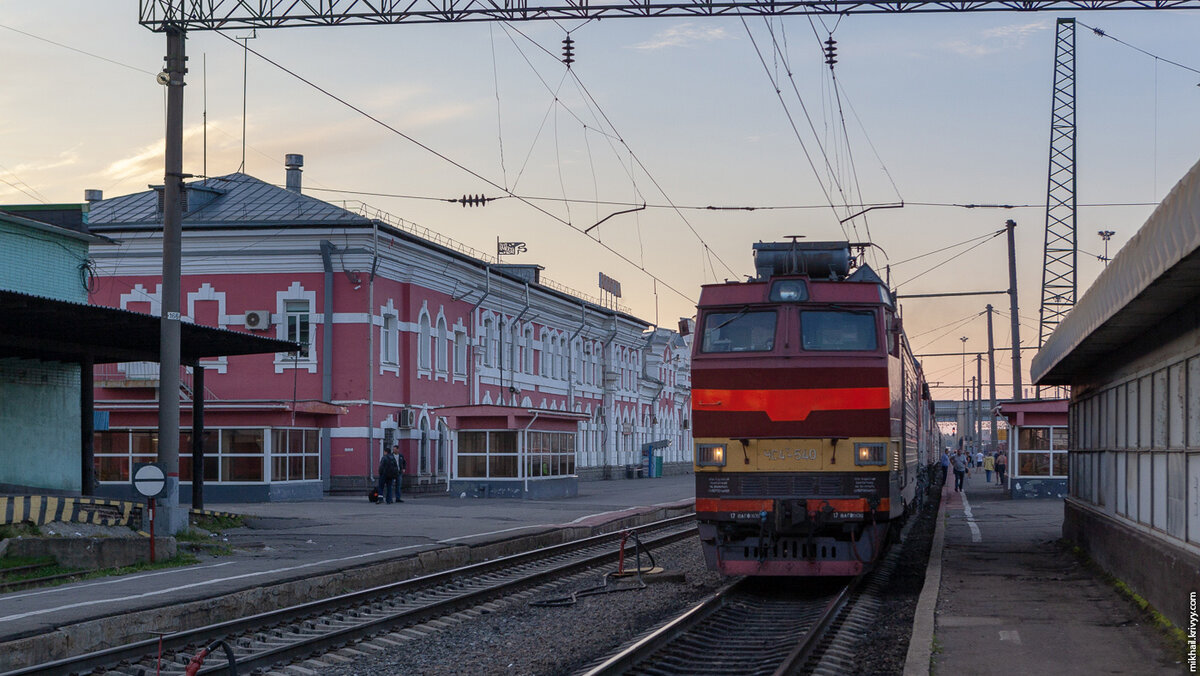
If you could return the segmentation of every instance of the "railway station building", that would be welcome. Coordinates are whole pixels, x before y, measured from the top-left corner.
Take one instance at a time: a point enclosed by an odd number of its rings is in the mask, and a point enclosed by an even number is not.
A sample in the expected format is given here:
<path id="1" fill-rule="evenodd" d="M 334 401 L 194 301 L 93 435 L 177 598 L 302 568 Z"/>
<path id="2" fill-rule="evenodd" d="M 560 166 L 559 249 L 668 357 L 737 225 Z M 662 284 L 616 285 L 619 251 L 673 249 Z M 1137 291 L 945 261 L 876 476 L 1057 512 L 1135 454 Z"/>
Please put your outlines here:
<path id="1" fill-rule="evenodd" d="M 1030 368 L 1037 385 L 1070 385 L 1068 494 L 1065 504 L 1064 537 L 1084 548 L 1097 563 L 1122 580 L 1179 627 L 1189 626 L 1189 594 L 1200 588 L 1200 194 L 1200 167 L 1198 163 L 1181 179 L 1138 232 L 1115 257 L 1039 351 Z"/>
<path id="2" fill-rule="evenodd" d="M 302 156 L 288 155 L 283 188 L 242 173 L 186 183 L 183 193 L 182 281 L 184 321 L 301 343 L 301 352 L 201 360 L 204 388 L 183 388 L 182 401 L 206 398 L 206 493 L 227 500 L 315 499 L 329 492 L 362 492 L 372 484 L 382 449 L 397 445 L 406 459 L 403 491 L 448 491 L 468 495 L 571 496 L 578 481 L 641 475 L 646 445 L 657 445 L 666 472 L 691 471 L 689 343 L 675 332 L 654 327 L 623 309 L 545 279 L 540 265 L 507 263 L 415 224 L 355 202 L 330 204 L 302 192 Z M 119 243 L 93 253 L 99 276 L 92 302 L 152 314 L 160 311 L 162 186 L 90 203 L 89 228 Z M 96 406 L 110 414 L 110 429 L 97 435 L 100 486 L 121 484 L 133 459 L 155 444 L 157 364 L 127 362 L 96 369 Z"/>

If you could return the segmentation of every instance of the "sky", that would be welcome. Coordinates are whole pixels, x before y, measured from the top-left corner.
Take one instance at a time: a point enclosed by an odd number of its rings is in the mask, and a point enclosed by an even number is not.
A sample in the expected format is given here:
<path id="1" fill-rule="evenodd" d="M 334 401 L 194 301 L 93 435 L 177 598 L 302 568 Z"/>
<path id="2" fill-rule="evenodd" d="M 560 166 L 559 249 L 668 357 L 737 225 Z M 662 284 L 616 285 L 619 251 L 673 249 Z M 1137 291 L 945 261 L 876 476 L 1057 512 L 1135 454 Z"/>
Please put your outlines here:
<path id="1" fill-rule="evenodd" d="M 622 303 L 641 318 L 673 328 L 679 317 L 694 315 L 700 286 L 753 273 L 751 243 L 802 234 L 809 240 L 872 241 L 867 260 L 905 294 L 1007 289 L 1006 239 L 986 237 L 1016 220 L 1022 344 L 1036 346 L 1038 335 L 1056 17 L 1070 16 L 1111 36 L 1076 27 L 1079 295 L 1103 268 L 1100 230 L 1112 230 L 1110 256 L 1131 238 L 1176 181 L 1200 158 L 1200 51 L 1200 13 L 1176 10 L 1062 13 L 993 12 L 829 17 L 608 19 L 597 21 L 356 26 L 189 33 L 184 172 L 219 177 L 239 170 L 282 186 L 285 153 L 304 154 L 304 191 L 327 202 L 363 203 L 490 253 L 498 240 L 527 242 L 528 252 L 505 262 L 538 263 L 555 282 L 596 296 L 599 271 L 622 282 Z M 166 37 L 138 25 L 136 1 L 0 0 L 0 181 L 0 204 L 79 203 L 86 188 L 119 197 L 162 182 L 166 90 L 155 81 L 166 50 Z M 917 354 L 957 353 L 921 359 L 938 398 L 960 398 L 959 387 L 975 373 L 960 354 L 986 349 L 985 303 L 994 304 L 997 348 L 1010 346 L 1007 295 L 904 301 L 905 327 Z M 996 359 L 1000 398 L 1010 395 L 1011 362 L 1006 351 Z M 477 193 L 500 199 L 467 209 L 448 200 Z M 820 44 L 833 34 L 838 58 L 832 77 Z M 575 61 L 569 72 L 559 59 L 567 32 L 574 41 Z M 859 206 L 899 204 L 841 224 Z M 244 52 L 238 38 L 285 69 Z M 1012 209 L 955 207 L 966 205 L 1016 205 Z"/>

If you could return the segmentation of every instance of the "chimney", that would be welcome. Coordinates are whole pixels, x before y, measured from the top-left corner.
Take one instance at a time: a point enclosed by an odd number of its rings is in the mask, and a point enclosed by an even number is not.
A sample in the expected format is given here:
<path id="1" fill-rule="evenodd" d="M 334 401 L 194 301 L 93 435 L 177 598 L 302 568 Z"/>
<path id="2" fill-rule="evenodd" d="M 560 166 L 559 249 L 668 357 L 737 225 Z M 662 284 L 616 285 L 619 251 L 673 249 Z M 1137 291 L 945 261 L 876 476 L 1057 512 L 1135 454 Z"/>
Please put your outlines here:
<path id="1" fill-rule="evenodd" d="M 293 192 L 301 193 L 301 178 L 303 162 L 303 155 L 299 154 L 288 154 L 285 156 L 286 176 L 286 189 Z"/>
<path id="2" fill-rule="evenodd" d="M 85 189 L 84 194 L 84 200 L 90 203 L 103 200 L 103 194 L 102 190 L 94 189 Z"/>

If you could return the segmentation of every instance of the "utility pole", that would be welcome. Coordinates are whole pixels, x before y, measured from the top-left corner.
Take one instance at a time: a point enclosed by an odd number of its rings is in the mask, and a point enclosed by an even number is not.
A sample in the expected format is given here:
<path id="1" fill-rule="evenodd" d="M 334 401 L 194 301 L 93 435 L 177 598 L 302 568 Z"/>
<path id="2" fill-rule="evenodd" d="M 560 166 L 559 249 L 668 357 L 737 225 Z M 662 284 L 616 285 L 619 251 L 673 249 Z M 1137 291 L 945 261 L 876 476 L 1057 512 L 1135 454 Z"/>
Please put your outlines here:
<path id="1" fill-rule="evenodd" d="M 1110 260 L 1108 253 L 1109 253 L 1109 242 L 1112 236 L 1115 235 L 1115 231 L 1109 230 L 1102 230 L 1097 232 L 1104 242 L 1104 252 L 1103 261 L 1106 268 Z"/>
<path id="2" fill-rule="evenodd" d="M 160 332 L 160 369 L 157 459 L 166 474 L 165 494 L 160 500 L 156 514 L 158 532 L 170 535 L 182 530 L 187 524 L 188 512 L 179 506 L 179 442 L 180 358 L 181 234 L 182 206 L 180 197 L 183 179 L 182 154 L 184 87 L 186 74 L 185 33 L 182 27 L 172 25 L 167 28 L 167 53 L 164 71 L 158 77 L 167 87 L 163 228 L 163 251 Z"/>
<path id="3" fill-rule="evenodd" d="M 997 444 L 997 428 L 995 410 L 997 405 L 996 398 L 995 363 L 992 313 L 994 308 L 989 303 L 986 307 L 987 313 L 989 370 L 989 412 L 988 417 L 990 424 L 989 442 L 991 448 L 988 450 L 993 450 Z"/>
<path id="4" fill-rule="evenodd" d="M 982 448 L 982 409 L 981 405 L 982 397 L 982 354 L 976 354 L 977 370 L 977 374 L 975 380 L 975 413 L 976 435 L 977 449 Z"/>
<path id="5" fill-rule="evenodd" d="M 1009 286 L 1011 321 L 1012 351 L 1013 361 L 1013 400 L 1022 401 L 1022 374 L 1020 340 L 1019 315 L 1016 267 L 1015 240 L 1015 232 L 1016 222 L 1010 219 L 1006 221 L 1009 264 Z"/>

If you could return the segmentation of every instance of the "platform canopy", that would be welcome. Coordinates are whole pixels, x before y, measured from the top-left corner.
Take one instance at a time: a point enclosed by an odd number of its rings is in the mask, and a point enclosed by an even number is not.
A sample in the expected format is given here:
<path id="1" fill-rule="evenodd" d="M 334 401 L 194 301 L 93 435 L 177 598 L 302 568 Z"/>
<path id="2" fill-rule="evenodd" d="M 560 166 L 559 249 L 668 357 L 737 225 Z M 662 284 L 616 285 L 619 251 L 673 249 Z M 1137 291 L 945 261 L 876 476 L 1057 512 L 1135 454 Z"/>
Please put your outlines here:
<path id="1" fill-rule="evenodd" d="M 1044 344 L 1031 363 L 1031 380 L 1040 385 L 1068 385 L 1097 366 L 1103 357 L 1138 338 L 1200 295 L 1200 163 L 1196 163 L 1175 186 L 1133 238 L 1122 248 Z"/>
<path id="2" fill-rule="evenodd" d="M 53 361 L 106 363 L 140 361 L 159 362 L 160 317 L 107 307 L 70 302 L 0 289 L 0 358 L 15 357 Z M 208 357 L 296 351 L 300 347 L 292 342 L 186 323 L 181 324 L 181 362 L 188 365 Z"/>

